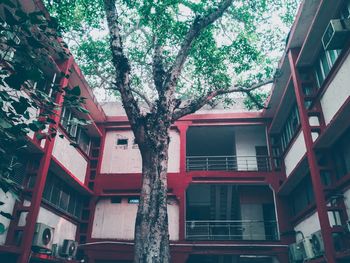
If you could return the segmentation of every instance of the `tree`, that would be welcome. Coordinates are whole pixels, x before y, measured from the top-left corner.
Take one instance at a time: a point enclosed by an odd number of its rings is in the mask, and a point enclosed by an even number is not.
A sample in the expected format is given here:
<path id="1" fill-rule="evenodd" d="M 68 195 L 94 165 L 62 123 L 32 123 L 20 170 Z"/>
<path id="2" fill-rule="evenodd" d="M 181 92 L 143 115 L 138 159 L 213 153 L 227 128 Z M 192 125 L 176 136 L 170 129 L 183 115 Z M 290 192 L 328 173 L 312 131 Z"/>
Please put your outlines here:
<path id="1" fill-rule="evenodd" d="M 170 262 L 167 211 L 167 175 L 169 132 L 171 125 L 183 116 L 193 113 L 219 97 L 232 102 L 232 98 L 228 94 L 244 92 L 257 107 L 264 107 L 261 94 L 256 94 L 258 88 L 272 82 L 276 76 L 273 62 L 266 54 L 273 49 L 282 49 L 284 45 L 280 39 L 273 41 L 282 32 L 276 28 L 262 28 L 257 25 L 267 21 L 270 14 L 274 12 L 281 14 L 282 19 L 290 23 L 291 14 L 297 2 L 292 0 L 278 1 L 271 0 L 253 1 L 224 0 L 220 1 L 193 1 L 183 0 L 149 1 L 109 0 L 97 1 L 91 6 L 87 0 L 48 1 L 52 14 L 57 15 L 67 31 L 65 35 L 75 40 L 78 35 L 80 40 L 73 48 L 82 54 L 86 72 L 93 77 L 92 83 L 96 84 L 96 76 L 102 80 L 103 85 L 119 94 L 128 118 L 142 157 L 142 186 L 135 228 L 135 254 L 134 262 Z M 103 17 L 103 11 L 106 17 L 109 37 L 97 39 L 83 33 L 88 29 L 103 28 L 103 22 L 92 19 L 90 14 L 95 14 L 98 19 Z M 146 110 L 141 109 L 140 100 L 147 105 Z M 109 38 L 109 47 L 105 40 Z"/>
<path id="2" fill-rule="evenodd" d="M 5 194 L 10 192 L 18 201 L 22 187 L 13 180 L 15 171 L 20 164 L 21 155 L 26 149 L 28 145 L 27 135 L 31 132 L 35 134 L 36 140 L 40 141 L 44 139 L 50 140 L 56 136 L 57 132 L 54 118 L 58 109 L 64 106 L 77 109 L 85 113 L 85 109 L 80 106 L 85 101 L 80 95 L 80 88 L 76 87 L 72 89 L 65 87 L 60 87 L 58 83 L 63 78 L 69 78 L 69 75 L 63 74 L 56 76 L 48 80 L 45 70 L 55 67 L 51 57 L 53 53 L 60 59 L 65 60 L 71 55 L 59 40 L 60 36 L 57 31 L 57 23 L 53 20 L 48 19 L 43 12 L 25 13 L 19 1 L 3 1 L 1 5 L 0 28 L 0 188 Z M 64 93 L 65 100 L 64 105 L 57 104 L 55 98 L 58 93 Z M 11 214 L 0 210 L 0 215 L 9 219 L 13 218 Z M 77 123 L 81 125 L 88 124 L 84 119 L 76 119 Z M 5 231 L 4 225 L 0 223 L 0 235 Z M 0 206 L 5 205 L 1 201 Z"/>

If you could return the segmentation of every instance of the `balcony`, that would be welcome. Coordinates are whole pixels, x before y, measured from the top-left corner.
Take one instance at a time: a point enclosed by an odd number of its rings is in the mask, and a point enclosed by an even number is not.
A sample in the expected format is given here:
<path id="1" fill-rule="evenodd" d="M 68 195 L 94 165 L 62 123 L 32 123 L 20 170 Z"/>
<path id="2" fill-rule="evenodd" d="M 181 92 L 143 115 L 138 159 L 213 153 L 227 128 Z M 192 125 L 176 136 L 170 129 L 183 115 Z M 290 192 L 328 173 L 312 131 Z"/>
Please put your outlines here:
<path id="1" fill-rule="evenodd" d="M 191 240 L 239 240 L 260 241 L 264 241 L 268 240 L 271 241 L 278 240 L 277 224 L 276 221 L 247 220 L 234 220 L 228 221 L 229 220 L 200 221 L 194 221 L 186 221 L 186 239 Z"/>
<path id="2" fill-rule="evenodd" d="M 265 126 L 251 125 L 245 126 L 193 126 L 188 129 L 186 137 L 186 161 L 187 171 L 270 171 L 270 160 L 267 145 Z"/>
<path id="3" fill-rule="evenodd" d="M 228 155 L 224 156 L 186 156 L 186 165 L 187 171 L 241 171 L 262 171 L 266 172 L 271 170 L 270 161 L 270 157 L 265 155 L 251 156 L 245 156 Z"/>

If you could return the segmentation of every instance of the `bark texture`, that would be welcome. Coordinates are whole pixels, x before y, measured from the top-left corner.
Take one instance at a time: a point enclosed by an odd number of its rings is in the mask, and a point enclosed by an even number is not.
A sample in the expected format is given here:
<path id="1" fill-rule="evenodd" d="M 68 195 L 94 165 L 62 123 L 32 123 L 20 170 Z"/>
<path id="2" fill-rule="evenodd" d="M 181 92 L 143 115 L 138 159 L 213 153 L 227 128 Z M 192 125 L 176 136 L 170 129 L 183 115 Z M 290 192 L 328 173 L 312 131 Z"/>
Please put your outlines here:
<path id="1" fill-rule="evenodd" d="M 146 144 L 141 148 L 142 162 L 142 187 L 135 228 L 135 262 L 141 262 L 166 263 L 170 262 L 169 239 L 168 228 L 167 205 L 167 180 L 168 150 L 169 141 L 168 132 L 168 128 L 161 125 L 156 133 L 147 133 L 145 138 Z M 146 138 L 151 135 L 153 138 Z"/>

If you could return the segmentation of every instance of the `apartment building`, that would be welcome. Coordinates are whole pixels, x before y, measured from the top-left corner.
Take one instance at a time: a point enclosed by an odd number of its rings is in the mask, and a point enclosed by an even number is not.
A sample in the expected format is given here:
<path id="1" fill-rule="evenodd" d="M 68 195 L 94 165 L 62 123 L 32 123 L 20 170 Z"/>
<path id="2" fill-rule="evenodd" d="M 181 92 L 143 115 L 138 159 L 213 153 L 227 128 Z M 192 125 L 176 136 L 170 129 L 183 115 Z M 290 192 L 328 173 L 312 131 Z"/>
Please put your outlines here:
<path id="1" fill-rule="evenodd" d="M 170 134 L 168 181 L 168 214 L 171 252 L 173 263 L 240 263 L 335 262 L 344 263 L 350 261 L 350 98 L 350 0 L 304 0 L 301 4 L 279 65 L 281 75 L 273 85 L 266 111 L 245 111 L 239 103 L 231 109 L 206 108 L 173 123 Z M 7 205 L 0 208 L 14 216 L 14 220 L 0 219 L 8 228 L 0 237 L 0 262 L 89 262 L 93 263 L 132 262 L 134 227 L 141 183 L 141 158 L 125 113 L 119 103 L 97 103 L 77 64 L 71 58 L 65 61 L 57 61 L 57 73 L 71 71 L 71 77 L 60 85 L 80 86 L 84 97 L 88 98 L 86 106 L 90 113 L 87 117 L 91 122 L 87 129 L 66 125 L 78 113 L 64 108 L 56 125 L 62 137 L 39 142 L 32 137 L 27 138 L 31 146 L 23 155 L 23 165 L 16 178 L 24 188 L 20 202 L 5 194 L 0 195 Z M 37 1 L 28 1 L 28 8 L 41 8 Z M 71 138 L 78 136 L 78 147 L 70 146 Z M 59 93 L 57 100 L 63 100 Z"/>

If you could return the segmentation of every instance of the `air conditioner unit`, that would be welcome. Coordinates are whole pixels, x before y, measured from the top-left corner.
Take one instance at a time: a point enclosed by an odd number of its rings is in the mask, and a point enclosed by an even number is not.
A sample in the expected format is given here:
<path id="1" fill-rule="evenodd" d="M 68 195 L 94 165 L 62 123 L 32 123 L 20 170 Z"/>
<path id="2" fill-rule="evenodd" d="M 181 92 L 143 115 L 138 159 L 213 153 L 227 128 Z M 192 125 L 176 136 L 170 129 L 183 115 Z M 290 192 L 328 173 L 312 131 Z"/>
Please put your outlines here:
<path id="1" fill-rule="evenodd" d="M 309 260 L 315 258 L 315 255 L 313 251 L 313 246 L 310 237 L 305 237 L 300 243 L 301 249 L 302 247 L 303 255 L 303 259 L 305 260 Z"/>
<path id="2" fill-rule="evenodd" d="M 74 258 L 76 254 L 78 246 L 78 243 L 76 241 L 72 240 L 65 239 L 62 246 L 60 255 L 64 257 L 70 258 Z"/>
<path id="3" fill-rule="evenodd" d="M 324 253 L 325 247 L 324 249 L 324 244 L 322 236 L 321 231 L 317 231 L 311 235 L 311 242 L 313 247 L 313 251 L 316 257 L 322 256 Z"/>
<path id="4" fill-rule="evenodd" d="M 52 246 L 53 238 L 54 228 L 53 228 L 42 223 L 36 223 L 35 227 L 35 231 L 33 239 L 32 246 L 38 249 L 51 250 Z"/>
<path id="5" fill-rule="evenodd" d="M 303 248 L 300 243 L 300 242 L 292 244 L 289 247 L 289 260 L 291 263 L 302 262 L 303 260 Z"/>
<path id="6" fill-rule="evenodd" d="M 341 49 L 347 41 L 350 34 L 350 19 L 335 19 L 331 20 L 326 29 L 323 35 L 322 40 L 323 46 L 325 50 L 330 50 Z"/>

